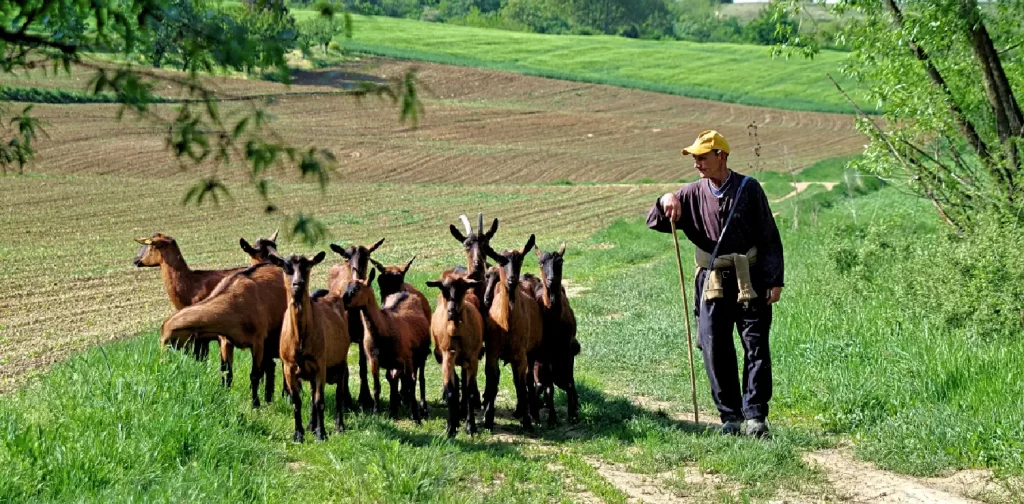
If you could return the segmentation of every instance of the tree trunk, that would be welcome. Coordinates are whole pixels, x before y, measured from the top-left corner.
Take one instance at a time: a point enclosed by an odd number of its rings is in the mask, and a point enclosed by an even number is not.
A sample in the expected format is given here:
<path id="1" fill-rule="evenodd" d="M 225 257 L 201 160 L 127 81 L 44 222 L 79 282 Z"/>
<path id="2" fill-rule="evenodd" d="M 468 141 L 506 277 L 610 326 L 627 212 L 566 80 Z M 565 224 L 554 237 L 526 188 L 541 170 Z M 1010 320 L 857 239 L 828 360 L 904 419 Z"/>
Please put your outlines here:
<path id="1" fill-rule="evenodd" d="M 1002 65 L 998 53 L 983 21 L 976 0 L 960 0 L 960 11 L 965 22 L 975 54 L 981 66 L 986 93 L 996 120 L 997 133 L 1007 156 L 1006 166 L 1003 172 L 1004 182 L 1007 186 L 1008 198 L 1013 199 L 1015 186 L 1015 176 L 1019 169 L 1019 154 L 1015 140 L 1024 137 L 1024 118 Z"/>
<path id="2" fill-rule="evenodd" d="M 990 159 L 990 154 L 988 148 L 980 138 L 975 127 L 965 116 L 960 106 L 955 99 L 944 78 L 935 66 L 925 50 L 912 38 L 908 38 L 908 44 L 916 59 L 923 64 L 930 79 L 940 90 L 945 97 L 958 128 L 961 133 L 966 139 L 978 156 L 987 163 Z M 893 21 L 897 28 L 902 30 L 905 28 L 902 12 L 894 0 L 887 0 L 886 4 L 893 17 Z"/>

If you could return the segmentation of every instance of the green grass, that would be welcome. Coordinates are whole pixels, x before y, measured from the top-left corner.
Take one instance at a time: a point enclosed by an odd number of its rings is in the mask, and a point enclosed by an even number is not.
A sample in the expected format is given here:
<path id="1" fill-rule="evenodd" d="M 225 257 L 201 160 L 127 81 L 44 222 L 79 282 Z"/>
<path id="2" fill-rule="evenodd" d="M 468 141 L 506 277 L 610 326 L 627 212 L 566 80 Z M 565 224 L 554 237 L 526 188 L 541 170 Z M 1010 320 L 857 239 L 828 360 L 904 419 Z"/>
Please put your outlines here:
<path id="1" fill-rule="evenodd" d="M 952 289 L 965 268 L 953 267 L 980 244 L 946 237 L 928 204 L 876 184 L 793 197 L 799 224 L 787 213 L 778 219 L 786 249 L 787 285 L 771 331 L 775 390 L 772 411 L 775 436 L 770 442 L 712 436 L 673 415 L 690 410 L 683 312 L 670 237 L 647 230 L 638 218 L 619 219 L 585 240 L 568 243 L 565 275 L 584 291 L 574 300 L 583 348 L 576 371 L 583 403 L 581 425 L 540 430 L 528 443 L 491 435 L 444 440 L 442 410 L 436 406 L 423 426 L 361 414 L 347 414 L 348 432 L 332 435 L 326 443 L 291 444 L 291 409 L 280 399 L 258 411 L 249 410 L 245 375 L 249 367 L 248 353 L 238 352 L 236 384 L 229 394 L 220 389 L 216 362 L 197 363 L 173 351 L 161 352 L 150 330 L 133 339 L 88 350 L 55 367 L 39 381 L 0 402 L 0 501 L 363 501 L 500 502 L 575 501 L 584 490 L 609 502 L 626 502 L 626 496 L 590 465 L 596 461 L 644 474 L 671 474 L 661 481 L 668 490 L 707 501 L 763 501 L 783 490 L 817 496 L 830 492 L 822 475 L 801 462 L 801 452 L 832 445 L 838 437 L 853 439 L 858 455 L 894 471 L 927 476 L 958 468 L 988 467 L 1008 486 L 1024 473 L 1024 403 L 1021 399 L 1024 340 L 986 328 L 983 318 L 953 317 L 957 305 L 981 312 L 988 301 Z M 502 432 L 520 435 L 516 421 L 508 416 L 512 401 L 509 373 L 503 370 L 498 423 Z M 701 363 L 697 360 L 698 398 L 703 411 L 713 410 Z M 687 467 L 719 478 L 717 485 L 692 485 L 683 479 Z M 439 371 L 428 363 L 428 399 L 437 402 Z M 1012 248 L 983 265 L 988 272 L 1013 263 Z M 822 164 L 806 176 L 835 174 L 842 164 Z M 411 281 L 421 288 L 432 272 L 414 268 Z M 544 235 L 538 244 L 543 251 L 556 248 L 558 239 Z M 328 387 L 326 420 L 333 420 L 333 387 Z M 625 396 L 667 406 L 640 407 Z M 998 251 L 1009 247 L 995 242 L 984 244 Z M 516 239 L 501 229 L 502 244 Z M 564 416 L 564 395 L 555 400 Z M 683 241 L 684 259 L 693 250 Z"/>
<path id="2" fill-rule="evenodd" d="M 703 44 L 675 41 L 643 41 L 611 36 L 544 35 L 477 28 L 393 18 L 354 16 L 354 38 L 338 40 L 347 50 L 404 59 L 492 69 L 565 80 L 599 83 L 726 102 L 795 110 L 852 113 L 852 109 L 824 75 L 829 72 L 837 79 L 839 66 L 844 56 L 840 52 L 823 51 L 814 60 L 771 58 L 766 47 L 736 44 Z M 313 11 L 296 10 L 294 15 L 300 19 L 314 15 Z M 852 83 L 840 80 L 846 89 L 856 91 Z"/>

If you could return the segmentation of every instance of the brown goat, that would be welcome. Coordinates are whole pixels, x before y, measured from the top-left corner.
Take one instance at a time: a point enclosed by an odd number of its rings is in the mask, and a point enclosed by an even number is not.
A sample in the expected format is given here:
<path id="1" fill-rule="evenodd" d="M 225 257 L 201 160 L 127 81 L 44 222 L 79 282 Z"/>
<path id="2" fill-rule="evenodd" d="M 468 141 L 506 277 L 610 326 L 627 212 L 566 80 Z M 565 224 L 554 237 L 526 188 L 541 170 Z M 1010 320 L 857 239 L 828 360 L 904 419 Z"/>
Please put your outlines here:
<path id="1" fill-rule="evenodd" d="M 541 342 L 543 329 L 540 309 L 532 293 L 520 286 L 519 279 L 524 256 L 534 247 L 535 238 L 532 234 L 522 250 L 506 250 L 500 254 L 492 251 L 488 254 L 501 266 L 492 268 L 497 273 L 498 281 L 493 282 L 492 300 L 486 322 L 485 337 L 486 355 L 485 376 L 486 382 L 483 402 L 486 428 L 493 429 L 494 407 L 500 376 L 500 360 L 511 364 L 517 397 L 517 405 L 514 415 L 520 418 L 524 429 L 532 430 L 530 407 L 533 403 L 533 385 L 528 376 L 532 358 Z"/>
<path id="2" fill-rule="evenodd" d="M 381 246 L 385 239 L 382 238 L 369 247 L 355 245 L 344 248 L 335 244 L 330 245 L 331 250 L 343 257 L 345 261 L 329 268 L 328 291 L 345 288 L 352 280 L 366 279 L 366 272 L 371 253 Z M 367 410 L 374 406 L 370 393 L 367 376 L 367 362 L 362 343 L 364 329 L 358 313 L 349 312 L 347 321 L 351 343 L 357 345 L 359 353 L 359 372 L 360 382 L 358 398 L 358 403 L 362 409 Z M 353 408 L 353 401 L 351 396 L 344 398 L 347 407 Z M 313 297 L 321 296 L 325 291 L 318 291 Z"/>
<path id="3" fill-rule="evenodd" d="M 337 384 L 336 393 L 337 416 L 336 421 L 336 431 L 344 431 L 344 397 L 348 396 L 348 370 L 347 359 L 350 342 L 347 324 L 347 318 L 339 290 L 334 290 L 314 301 L 309 296 L 309 271 L 324 259 L 326 252 L 320 252 L 310 260 L 303 256 L 290 255 L 286 260 L 272 254 L 268 259 L 283 270 L 286 285 L 290 285 L 290 301 L 286 310 L 280 340 L 280 354 L 285 374 L 286 387 L 290 391 L 295 421 L 294 442 L 301 442 L 304 436 L 301 411 L 301 380 L 310 381 L 312 395 L 310 421 L 311 429 L 319 440 L 327 439 L 324 423 L 324 390 L 327 383 Z"/>
<path id="4" fill-rule="evenodd" d="M 192 305 L 206 298 L 226 276 L 244 269 L 236 268 L 221 270 L 193 270 L 189 268 L 176 242 L 173 238 L 162 233 L 156 233 L 149 238 L 138 238 L 134 240 L 143 246 L 138 251 L 133 262 L 138 267 L 160 267 L 165 289 L 176 311 Z M 219 338 L 221 357 L 222 382 L 227 386 L 231 386 L 233 375 L 233 347 L 223 338 L 208 337 L 204 338 L 194 338 L 191 344 L 196 358 L 203 361 L 208 354 L 209 342 Z M 266 260 L 268 254 L 276 251 L 277 230 L 270 238 L 258 238 L 253 247 L 243 238 L 239 239 L 242 248 L 250 257 L 252 265 Z"/>
<path id="5" fill-rule="evenodd" d="M 181 348 L 196 334 L 208 337 L 215 335 L 223 336 L 234 346 L 252 350 L 253 363 L 250 381 L 253 408 L 259 408 L 258 385 L 264 370 L 273 366 L 273 359 L 279 354 L 279 335 L 285 308 L 287 293 L 280 270 L 266 261 L 227 276 L 207 298 L 174 314 L 163 323 L 161 330 L 161 344 Z M 272 379 L 267 383 L 266 402 L 272 401 Z"/>
<path id="6" fill-rule="evenodd" d="M 543 336 L 539 351 L 535 355 L 533 366 L 533 376 L 537 393 L 532 412 L 535 417 L 539 417 L 539 402 L 543 399 L 549 412 L 548 424 L 558 423 L 553 401 L 555 385 L 565 391 L 568 399 L 568 418 L 572 424 L 578 420 L 579 402 L 574 376 L 574 362 L 581 348 L 577 338 L 577 326 L 575 316 L 562 283 L 562 272 L 565 247 L 563 242 L 558 251 L 548 253 L 535 249 L 540 269 L 540 279 L 529 274 L 523 275 L 522 284 L 532 291 L 540 307 L 543 323 Z"/>
<path id="7" fill-rule="evenodd" d="M 468 415 L 466 428 L 469 435 L 476 433 L 474 397 L 479 396 L 477 377 L 480 354 L 483 344 L 483 319 L 477 308 L 479 304 L 472 291 L 479 282 L 449 270 L 442 273 L 440 281 L 427 281 L 426 286 L 440 289 L 431 321 L 431 335 L 435 345 L 435 352 L 440 351 L 442 358 L 442 376 L 443 392 L 449 411 L 447 427 L 447 435 L 452 438 L 456 435 L 460 418 L 464 412 Z M 458 378 L 455 372 L 455 366 L 462 366 L 462 385 L 463 397 L 460 403 Z"/>
<path id="8" fill-rule="evenodd" d="M 405 276 L 415 258 L 415 255 L 403 266 L 395 265 L 386 267 L 374 259 L 370 258 L 370 262 L 374 265 L 378 272 L 377 279 L 377 283 L 382 304 L 387 297 L 398 292 L 405 292 L 417 300 L 428 319 L 432 316 L 432 311 L 427 297 L 423 294 L 411 284 L 405 281 Z"/>
<path id="9" fill-rule="evenodd" d="M 415 259 L 415 255 L 403 266 L 394 265 L 386 267 L 371 257 L 370 261 L 378 271 L 377 280 L 381 303 L 384 304 L 391 295 L 403 292 L 416 299 L 422 309 L 427 320 L 431 320 L 432 314 L 431 307 L 425 295 L 405 280 L 405 276 Z M 419 384 L 422 399 L 421 408 L 425 416 L 428 410 L 425 398 L 425 365 L 419 368 Z M 435 346 L 434 353 L 438 363 L 442 362 Z"/>
<path id="10" fill-rule="evenodd" d="M 412 412 L 413 420 L 420 424 L 421 411 L 415 402 L 415 381 L 418 368 L 424 366 L 430 347 L 430 324 L 415 299 L 402 292 L 389 297 L 380 309 L 372 288 L 375 270 L 371 270 L 367 280 L 351 280 L 345 289 L 343 297 L 346 309 L 359 314 L 364 330 L 362 345 L 368 359 L 370 372 L 373 376 L 373 411 L 379 412 L 380 396 L 379 370 L 384 367 L 390 387 L 390 414 L 393 419 L 397 417 L 399 406 L 398 380 L 402 380 L 402 392 Z"/>
<path id="11" fill-rule="evenodd" d="M 488 254 L 493 252 L 490 243 L 498 229 L 499 221 L 496 217 L 487 231 L 484 230 L 483 219 L 483 213 L 478 213 L 477 220 L 477 231 L 474 232 L 468 218 L 463 214 L 459 216 L 464 228 L 465 235 L 454 225 L 449 226 L 450 234 L 461 243 L 465 251 L 467 260 L 467 266 L 465 270 L 469 273 L 469 278 L 476 280 L 477 284 L 474 292 L 478 310 L 486 320 L 488 313 L 488 307 L 484 304 L 485 276 L 488 266 L 486 261 Z M 481 405 L 479 397 L 475 397 L 472 404 L 472 408 L 479 409 Z M 440 363 L 440 355 L 435 352 L 435 357 Z M 486 348 L 486 341 L 480 352 L 484 352 Z M 461 272 L 462 268 L 456 268 L 455 272 Z"/>

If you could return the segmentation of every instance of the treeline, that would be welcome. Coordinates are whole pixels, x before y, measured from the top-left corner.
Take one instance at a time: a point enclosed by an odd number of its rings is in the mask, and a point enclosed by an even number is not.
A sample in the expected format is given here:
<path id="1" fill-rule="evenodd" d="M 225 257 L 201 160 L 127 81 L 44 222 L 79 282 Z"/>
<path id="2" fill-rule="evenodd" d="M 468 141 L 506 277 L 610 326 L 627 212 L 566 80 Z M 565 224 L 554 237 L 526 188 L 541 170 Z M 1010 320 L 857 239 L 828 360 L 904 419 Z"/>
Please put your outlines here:
<path id="1" fill-rule="evenodd" d="M 720 2 L 716 0 L 340 0 L 345 9 L 357 14 L 399 17 L 480 27 L 549 34 L 614 35 L 632 38 L 682 40 L 698 42 L 728 42 L 770 45 L 781 41 L 776 28 L 780 25 L 798 29 L 797 22 L 783 14 L 776 20 L 769 8 L 763 8 L 757 18 L 743 24 L 737 17 L 721 15 Z M 323 0 L 293 0 L 292 4 L 310 6 Z"/>

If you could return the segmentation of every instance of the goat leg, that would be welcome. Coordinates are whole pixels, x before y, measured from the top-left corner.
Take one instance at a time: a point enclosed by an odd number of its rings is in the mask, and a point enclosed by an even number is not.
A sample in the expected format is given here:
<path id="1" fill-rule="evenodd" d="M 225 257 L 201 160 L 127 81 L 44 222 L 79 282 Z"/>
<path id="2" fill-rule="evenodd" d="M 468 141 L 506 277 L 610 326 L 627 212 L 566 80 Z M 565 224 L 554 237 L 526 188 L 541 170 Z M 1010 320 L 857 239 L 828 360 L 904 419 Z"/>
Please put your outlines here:
<path id="1" fill-rule="evenodd" d="M 454 381 L 450 381 L 444 384 L 445 396 L 447 402 L 448 408 L 447 437 L 452 438 L 456 436 L 458 427 L 460 406 L 459 401 L 459 392 Z"/>
<path id="2" fill-rule="evenodd" d="M 464 401 L 467 409 L 467 415 L 466 432 L 471 436 L 475 434 L 477 430 L 475 419 L 475 410 L 472 403 L 479 400 L 479 392 L 477 388 L 476 374 L 474 369 L 470 378 L 471 370 L 464 368 L 463 375 L 465 397 Z"/>
<path id="3" fill-rule="evenodd" d="M 522 407 L 523 414 L 520 419 L 523 429 L 528 432 L 533 430 L 532 419 L 527 405 L 531 399 L 530 398 L 532 388 L 526 375 L 525 370 L 520 369 L 515 375 L 514 384 L 516 389 L 517 399 L 517 411 Z"/>
<path id="4" fill-rule="evenodd" d="M 265 356 L 264 359 L 264 378 L 266 381 L 265 385 L 264 398 L 265 402 L 269 404 L 273 399 L 273 394 L 275 378 L 275 372 L 276 364 L 273 358 Z"/>
<path id="5" fill-rule="evenodd" d="M 390 395 L 389 396 L 389 417 L 393 420 L 397 419 L 400 406 L 401 396 L 399 389 L 400 384 L 399 381 L 390 370 L 386 370 L 385 376 L 389 384 Z"/>
<path id="6" fill-rule="evenodd" d="M 415 370 L 414 368 L 409 372 L 403 373 L 402 380 L 404 386 L 407 403 L 411 411 L 413 420 L 418 425 L 422 423 L 419 407 L 416 402 L 416 396 L 415 392 L 416 388 L 415 384 L 416 378 Z"/>
<path id="7" fill-rule="evenodd" d="M 314 408 L 316 412 L 316 436 L 317 440 L 322 441 L 326 440 L 327 436 L 324 419 L 325 411 L 325 381 L 322 376 L 321 378 L 317 380 L 315 389 Z M 320 375 L 324 375 L 322 371 Z"/>
<path id="8" fill-rule="evenodd" d="M 234 346 L 225 338 L 221 337 L 219 342 L 220 344 L 221 368 L 222 376 L 222 384 L 227 388 L 231 388 L 233 380 L 233 354 Z"/>
<path id="9" fill-rule="evenodd" d="M 252 369 L 250 375 L 250 384 L 252 399 L 252 408 L 256 409 L 260 407 L 260 403 L 258 391 L 260 381 L 263 375 L 262 369 L 263 361 L 263 351 L 262 346 L 257 344 L 252 347 Z"/>
<path id="10" fill-rule="evenodd" d="M 489 353 L 485 367 L 485 389 L 483 401 L 484 412 L 484 428 L 493 431 L 494 424 L 495 404 L 495 399 L 497 394 L 500 378 L 500 368 L 498 365 L 496 355 L 493 360 Z"/>
<path id="11" fill-rule="evenodd" d="M 304 434 L 304 430 L 302 425 L 301 404 L 301 386 L 299 380 L 297 368 L 290 366 L 285 366 L 289 368 L 286 375 L 286 382 L 291 392 L 291 399 L 294 417 L 294 432 L 293 441 L 299 443 L 303 442 Z"/>
<path id="12" fill-rule="evenodd" d="M 380 411 L 380 392 L 379 369 L 379 363 L 375 360 L 370 360 L 370 371 L 373 376 L 373 385 L 372 408 L 373 414 L 378 414 Z"/>
<path id="13" fill-rule="evenodd" d="M 340 377 L 337 383 L 336 388 L 336 432 L 342 432 L 345 430 L 344 419 L 344 399 L 348 392 L 348 374 L 347 364 L 343 364 L 339 373 Z"/>
<path id="14" fill-rule="evenodd" d="M 529 406 L 531 415 L 539 422 L 540 420 L 540 406 L 542 401 L 542 397 L 545 390 L 542 378 L 545 366 L 542 362 L 535 359 L 531 366 L 532 373 L 528 373 L 527 379 L 531 389 Z"/>
<path id="15" fill-rule="evenodd" d="M 419 383 L 420 397 L 421 400 L 420 405 L 421 414 L 423 418 L 427 418 L 429 414 L 428 406 L 425 394 L 426 383 L 425 382 L 425 364 L 426 360 L 424 357 L 423 362 L 419 363 L 419 374 L 418 379 Z"/>

